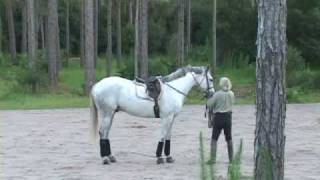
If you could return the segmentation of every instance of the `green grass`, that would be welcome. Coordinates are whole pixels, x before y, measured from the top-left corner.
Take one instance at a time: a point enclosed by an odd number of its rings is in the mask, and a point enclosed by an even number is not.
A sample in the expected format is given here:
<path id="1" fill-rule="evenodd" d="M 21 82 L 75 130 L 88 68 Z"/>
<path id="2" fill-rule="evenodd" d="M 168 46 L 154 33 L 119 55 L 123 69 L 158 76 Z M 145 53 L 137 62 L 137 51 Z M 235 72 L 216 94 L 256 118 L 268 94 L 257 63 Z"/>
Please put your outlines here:
<path id="1" fill-rule="evenodd" d="M 236 153 L 235 153 L 231 163 L 229 166 L 228 173 L 228 179 L 233 180 L 239 180 L 243 177 L 241 171 L 241 159 L 243 148 L 243 141 L 241 138 L 239 147 Z"/>
<path id="2" fill-rule="evenodd" d="M 21 67 L 12 66 L 6 61 L 2 61 L 0 65 L 0 109 L 32 109 L 55 108 L 82 107 L 88 107 L 88 98 L 83 95 L 84 77 L 84 73 L 79 64 L 79 58 L 71 58 L 69 61 L 69 68 L 63 67 L 60 72 L 59 83 L 60 90 L 52 95 L 44 85 L 36 94 L 33 94 L 23 86 L 22 86 L 20 81 L 25 70 Z M 215 81 L 215 89 L 218 90 L 218 79 L 223 76 L 227 76 L 232 80 L 233 86 L 233 90 L 236 95 L 236 104 L 253 104 L 255 101 L 255 66 L 249 66 L 238 69 L 224 68 L 219 68 L 216 74 Z M 288 91 L 288 103 L 313 103 L 320 102 L 320 90 L 305 90 L 305 88 L 290 88 Z M 188 95 L 186 99 L 186 104 L 205 104 L 206 100 L 203 98 L 203 94 L 198 88 L 194 88 Z M 106 59 L 100 58 L 97 65 L 96 72 L 97 81 L 105 77 L 106 72 L 105 67 Z M 116 75 L 119 70 L 114 61 L 112 71 L 112 73 Z M 164 56 L 159 64 L 162 64 L 162 68 L 167 68 L 161 63 L 166 60 Z M 153 64 L 153 67 L 158 67 L 157 64 Z"/>
<path id="3" fill-rule="evenodd" d="M 77 96 L 69 94 L 39 94 L 35 95 L 29 94 L 13 94 L 6 98 L 2 98 L 0 101 L 0 109 L 39 109 L 60 108 L 85 107 L 89 107 L 89 98 L 84 96 Z"/>

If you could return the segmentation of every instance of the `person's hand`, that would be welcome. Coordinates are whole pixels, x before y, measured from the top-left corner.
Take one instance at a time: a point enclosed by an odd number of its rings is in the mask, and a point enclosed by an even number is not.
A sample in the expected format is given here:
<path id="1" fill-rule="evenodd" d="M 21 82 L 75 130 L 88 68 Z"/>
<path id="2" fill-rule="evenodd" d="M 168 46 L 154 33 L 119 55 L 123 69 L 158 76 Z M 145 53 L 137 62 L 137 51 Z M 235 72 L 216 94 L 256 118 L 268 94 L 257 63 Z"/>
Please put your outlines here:
<path id="1" fill-rule="evenodd" d="M 212 108 L 209 108 L 208 113 L 208 128 L 213 128 L 214 124 L 214 114 Z"/>

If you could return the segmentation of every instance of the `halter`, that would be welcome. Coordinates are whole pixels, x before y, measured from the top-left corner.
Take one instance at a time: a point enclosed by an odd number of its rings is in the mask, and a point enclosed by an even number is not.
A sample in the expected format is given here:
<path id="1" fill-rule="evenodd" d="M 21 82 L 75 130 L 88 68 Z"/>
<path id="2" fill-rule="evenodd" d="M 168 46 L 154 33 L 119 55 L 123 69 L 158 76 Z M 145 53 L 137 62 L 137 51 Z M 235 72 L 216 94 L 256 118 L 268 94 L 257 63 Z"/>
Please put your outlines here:
<path id="1" fill-rule="evenodd" d="M 205 97 L 208 98 L 210 97 L 210 89 L 212 89 L 214 88 L 209 86 L 209 81 L 207 73 L 209 69 L 210 68 L 206 68 L 205 72 L 205 76 L 198 82 L 194 75 L 192 74 L 191 74 L 194 80 L 199 87 L 204 80 L 205 79 L 206 79 L 207 87 L 206 91 L 205 92 Z M 180 94 L 185 95 L 183 96 L 187 96 L 187 94 L 181 91 L 167 83 L 164 83 L 172 89 L 179 93 Z"/>
<path id="2" fill-rule="evenodd" d="M 199 83 L 193 74 L 192 75 L 192 76 L 194 80 L 197 84 L 199 87 L 204 80 L 205 78 L 206 80 L 207 88 L 205 92 L 205 97 L 208 98 L 210 97 L 210 89 L 212 89 L 214 88 L 209 86 L 209 81 L 207 73 L 208 73 L 209 68 L 206 68 L 205 73 L 205 75 L 200 81 Z"/>

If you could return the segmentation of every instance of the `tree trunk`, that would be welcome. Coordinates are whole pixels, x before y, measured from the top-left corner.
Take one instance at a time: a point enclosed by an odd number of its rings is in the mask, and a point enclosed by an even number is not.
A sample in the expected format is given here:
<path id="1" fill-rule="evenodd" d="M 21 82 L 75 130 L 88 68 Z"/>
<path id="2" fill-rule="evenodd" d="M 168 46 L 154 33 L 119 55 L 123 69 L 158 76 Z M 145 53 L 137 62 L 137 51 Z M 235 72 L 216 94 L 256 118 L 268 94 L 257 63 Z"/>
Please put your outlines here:
<path id="1" fill-rule="evenodd" d="M 216 74 L 217 66 L 217 62 L 216 57 L 217 59 L 216 43 L 216 24 L 217 6 L 216 1 L 218 0 L 213 0 L 213 15 L 212 28 L 213 32 L 212 37 L 213 38 L 212 41 L 212 59 L 213 57 L 211 65 L 213 73 L 214 74 Z"/>
<path id="2" fill-rule="evenodd" d="M 40 35 L 39 38 L 41 38 L 41 42 L 40 40 L 41 46 L 38 48 L 42 49 L 43 52 L 45 52 L 46 48 L 46 39 L 45 41 L 46 33 L 46 26 L 47 14 L 43 12 L 46 12 L 47 7 L 47 3 L 44 1 L 40 1 L 38 2 L 39 4 L 39 8 L 42 10 L 39 10 L 39 31 Z"/>
<path id="3" fill-rule="evenodd" d="M 32 74 L 36 73 L 35 65 L 36 57 L 36 41 L 35 21 L 34 4 L 34 0 L 28 0 L 26 4 L 27 23 L 28 35 L 28 59 L 29 67 L 31 70 Z M 32 92 L 35 92 L 36 90 L 36 83 L 33 83 L 32 86 Z"/>
<path id="4" fill-rule="evenodd" d="M 41 48 L 44 52 L 46 48 L 45 47 L 45 26 L 44 17 L 42 17 L 44 16 L 40 17 L 40 28 L 41 42 Z"/>
<path id="5" fill-rule="evenodd" d="M 57 0 L 48 0 L 48 33 L 47 31 L 48 36 L 47 38 L 48 44 L 47 42 L 48 47 L 47 52 L 48 50 L 48 59 L 50 88 L 51 91 L 56 91 L 58 88 L 58 78 L 59 58 L 59 43 L 58 22 L 58 17 L 57 6 L 58 8 Z"/>
<path id="6" fill-rule="evenodd" d="M 34 11 L 35 16 L 34 14 L 35 20 L 35 31 L 36 33 L 35 32 L 36 45 L 36 49 L 38 49 L 39 48 L 38 37 L 39 39 L 38 35 L 40 31 L 40 1 L 42 0 L 34 0 L 35 2 L 34 9 L 35 13 Z"/>
<path id="7" fill-rule="evenodd" d="M 59 72 L 62 67 L 62 61 L 60 59 L 60 38 L 59 33 L 60 35 L 60 30 L 58 20 L 59 19 L 58 16 L 58 7 L 57 10 L 57 14 L 56 29 L 56 42 L 55 40 L 57 49 L 56 51 L 57 53 L 57 77 L 58 77 Z M 60 0 L 57 0 L 57 4 L 59 1 Z"/>
<path id="8" fill-rule="evenodd" d="M 134 76 L 137 77 L 139 76 L 139 59 L 141 59 L 139 52 L 140 52 L 139 47 L 140 49 L 140 45 L 139 28 L 139 21 L 140 5 L 140 0 L 136 0 L 135 23 L 135 40 L 134 57 Z"/>
<path id="9" fill-rule="evenodd" d="M 147 0 L 137 0 L 136 3 L 136 7 L 135 28 L 135 76 L 140 77 L 144 79 L 148 79 L 148 5 L 149 1 Z"/>
<path id="10" fill-rule="evenodd" d="M 1 59 L 2 51 L 2 36 L 3 38 L 2 34 L 3 30 L 2 32 L 2 18 L 0 14 L 0 57 Z"/>
<path id="11" fill-rule="evenodd" d="M 256 87 L 257 94 L 256 99 L 257 105 L 255 139 L 255 179 L 260 180 L 284 180 L 284 160 L 285 138 L 284 131 L 285 127 L 286 107 L 285 70 L 286 66 L 286 19 L 287 15 L 286 0 L 258 0 L 258 21 L 257 44 L 256 75 L 257 80 Z"/>
<path id="12" fill-rule="evenodd" d="M 98 35 L 99 29 L 99 0 L 94 0 L 94 66 L 95 68 L 97 63 L 98 57 L 98 37 L 99 33 Z"/>
<path id="13" fill-rule="evenodd" d="M 140 44 L 141 48 L 139 48 L 141 52 L 140 51 L 141 57 L 140 70 L 140 77 L 144 79 L 147 79 L 148 77 L 148 6 L 149 0 L 141 0 L 141 4 L 140 19 L 141 17 L 140 26 L 140 39 L 141 37 Z"/>
<path id="14" fill-rule="evenodd" d="M 129 14 L 129 22 L 132 26 L 133 22 L 133 0 L 129 0 L 129 6 L 128 4 L 129 12 L 128 10 Z"/>
<path id="15" fill-rule="evenodd" d="M 179 0 L 177 1 L 178 9 L 178 24 L 177 41 L 177 58 L 176 63 L 177 67 L 180 67 L 184 65 L 185 55 L 184 50 L 185 46 L 184 39 L 184 12 L 185 0 Z"/>
<path id="16" fill-rule="evenodd" d="M 109 76 L 111 75 L 112 65 L 112 0 L 108 0 L 107 9 L 107 66 L 106 68 L 107 72 L 107 76 Z"/>
<path id="17" fill-rule="evenodd" d="M 187 36 L 186 49 L 186 53 L 188 56 L 191 46 L 191 0 L 187 0 Z"/>
<path id="18" fill-rule="evenodd" d="M 16 39 L 15 34 L 14 19 L 12 9 L 12 0 L 6 0 L 6 12 L 8 24 L 9 40 L 10 47 L 11 59 L 13 65 L 18 65 L 18 61 L 16 57 Z"/>
<path id="19" fill-rule="evenodd" d="M 21 53 L 26 53 L 27 49 L 27 18 L 26 1 L 23 1 L 22 8 L 22 34 L 21 49 Z"/>
<path id="20" fill-rule="evenodd" d="M 121 43 L 121 0 L 118 0 L 117 3 L 117 62 L 118 68 L 120 63 L 122 57 L 121 46 L 122 46 Z"/>
<path id="21" fill-rule="evenodd" d="M 85 4 L 84 0 L 81 0 L 81 14 L 80 29 L 80 66 L 83 67 L 84 67 L 84 59 L 85 61 L 84 52 L 85 52 L 84 45 L 85 41 L 84 43 L 84 18 L 85 20 L 84 11 L 84 4 Z"/>
<path id="22" fill-rule="evenodd" d="M 65 18 L 66 22 L 65 21 L 66 25 L 66 65 L 68 68 L 69 63 L 70 49 L 70 30 L 69 15 L 69 0 L 67 0 L 66 3 L 66 20 Z"/>
<path id="23" fill-rule="evenodd" d="M 84 34 L 84 44 L 85 68 L 85 92 L 88 96 L 90 93 L 91 89 L 95 82 L 95 73 L 94 64 L 95 44 L 95 39 L 94 41 L 95 35 L 94 18 L 95 14 L 94 9 L 95 9 L 94 5 L 94 1 L 90 0 L 85 0 L 85 6 L 84 17 L 85 15 L 84 24 L 85 29 Z"/>

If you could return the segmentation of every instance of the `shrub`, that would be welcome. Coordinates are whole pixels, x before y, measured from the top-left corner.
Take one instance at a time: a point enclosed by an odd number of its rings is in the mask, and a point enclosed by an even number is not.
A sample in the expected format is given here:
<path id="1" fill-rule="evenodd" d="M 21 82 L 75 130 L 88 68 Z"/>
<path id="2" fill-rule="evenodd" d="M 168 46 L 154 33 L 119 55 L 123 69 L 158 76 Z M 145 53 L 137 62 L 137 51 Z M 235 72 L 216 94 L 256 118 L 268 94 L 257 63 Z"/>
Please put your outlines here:
<path id="1" fill-rule="evenodd" d="M 165 57 L 157 57 L 149 60 L 149 76 L 165 75 L 170 73 L 174 71 L 175 70 L 174 65 L 175 67 L 174 61 L 170 61 L 169 58 Z M 133 79 L 134 77 L 134 60 L 132 59 L 128 59 L 124 61 L 124 65 L 123 66 L 119 68 L 118 72 L 120 76 L 130 79 Z"/>
<path id="2" fill-rule="evenodd" d="M 19 60 L 20 64 L 19 65 L 20 69 L 16 72 L 15 80 L 20 84 L 20 87 L 17 86 L 16 89 L 19 91 L 30 92 L 34 93 L 40 89 L 42 87 L 47 87 L 48 81 L 47 76 L 48 78 L 48 68 L 47 61 L 44 59 L 45 57 L 44 53 L 40 52 L 38 52 L 38 59 L 35 60 L 35 65 L 34 69 L 30 69 L 28 60 L 27 55 L 24 54 L 19 56 Z"/>
<path id="3" fill-rule="evenodd" d="M 250 56 L 246 54 L 243 53 L 231 52 L 225 55 L 223 60 L 222 61 L 223 67 L 230 68 L 243 68 L 248 66 L 250 60 Z"/>
<path id="4" fill-rule="evenodd" d="M 188 63 L 194 64 L 192 63 L 194 63 L 198 64 L 199 62 L 207 64 L 211 61 L 212 57 L 211 52 L 212 51 L 211 46 L 207 45 L 202 45 L 204 46 L 196 46 L 191 49 L 188 59 Z"/>
<path id="5" fill-rule="evenodd" d="M 288 46 L 287 57 L 287 73 L 290 73 L 286 75 L 290 75 L 291 72 L 299 70 L 303 70 L 305 67 L 305 61 L 301 54 L 302 52 L 298 49 L 292 46 Z"/>
<path id="6" fill-rule="evenodd" d="M 300 88 L 304 90 L 317 89 L 319 89 L 320 87 L 320 72 L 318 71 L 313 71 L 309 69 L 304 69 L 306 70 L 297 71 L 290 73 L 291 74 L 287 76 L 287 87 L 290 88 L 294 88 L 292 87 L 299 88 Z"/>

